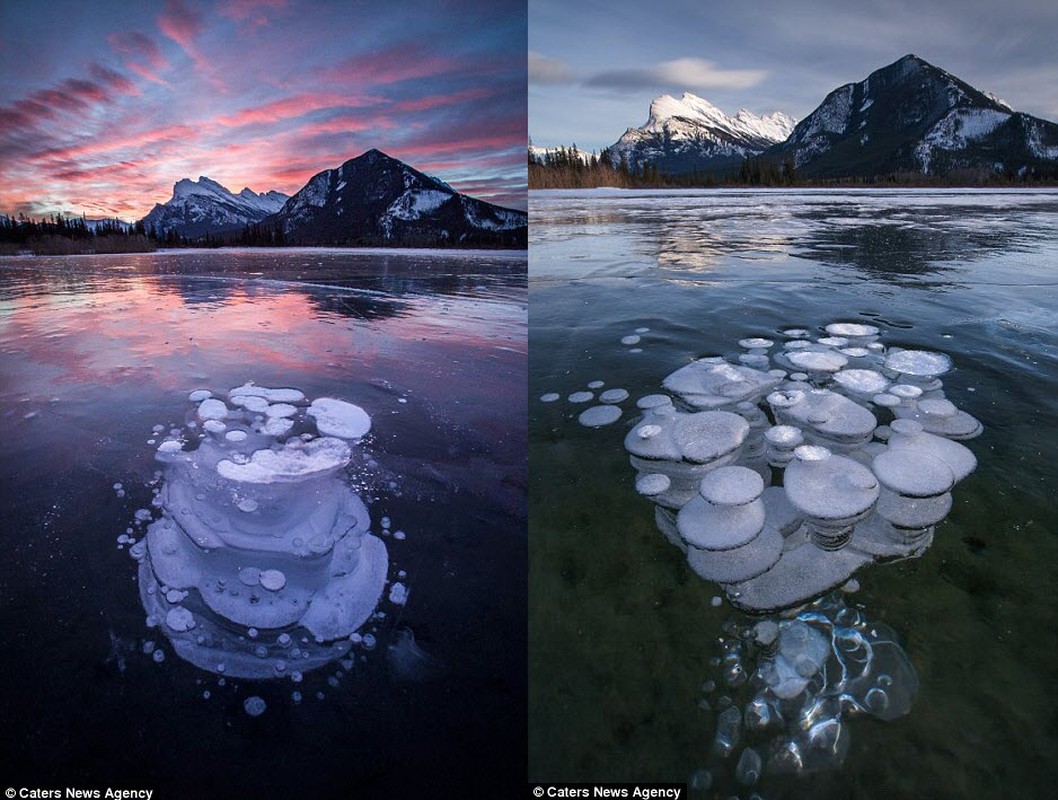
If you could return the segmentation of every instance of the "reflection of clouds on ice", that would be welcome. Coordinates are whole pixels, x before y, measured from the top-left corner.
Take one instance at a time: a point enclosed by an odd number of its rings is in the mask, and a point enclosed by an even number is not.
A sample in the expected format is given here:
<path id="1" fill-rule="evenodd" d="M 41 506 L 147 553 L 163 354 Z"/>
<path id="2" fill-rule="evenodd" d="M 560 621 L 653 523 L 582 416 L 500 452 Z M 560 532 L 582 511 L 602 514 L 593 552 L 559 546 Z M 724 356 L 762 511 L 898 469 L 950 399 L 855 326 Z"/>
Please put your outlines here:
<path id="1" fill-rule="evenodd" d="M 200 389 L 189 396 L 196 405 L 184 429 L 175 428 L 157 448 L 157 459 L 166 465 L 155 503 L 161 516 L 149 524 L 146 537 L 132 545 L 131 554 L 139 561 L 140 593 L 151 626 L 163 632 L 178 655 L 204 669 L 223 675 L 248 678 L 294 678 L 347 655 L 359 630 L 374 615 L 385 586 L 389 562 L 385 543 L 371 532 L 368 510 L 343 475 L 360 440 L 370 429 L 370 419 L 362 407 L 332 398 L 319 398 L 312 404 L 296 389 L 271 389 L 247 384 L 227 392 L 226 400 Z M 393 585 L 390 600 L 402 606 L 408 595 L 404 584 Z M 283 432 L 272 429 L 277 420 L 289 424 Z"/>

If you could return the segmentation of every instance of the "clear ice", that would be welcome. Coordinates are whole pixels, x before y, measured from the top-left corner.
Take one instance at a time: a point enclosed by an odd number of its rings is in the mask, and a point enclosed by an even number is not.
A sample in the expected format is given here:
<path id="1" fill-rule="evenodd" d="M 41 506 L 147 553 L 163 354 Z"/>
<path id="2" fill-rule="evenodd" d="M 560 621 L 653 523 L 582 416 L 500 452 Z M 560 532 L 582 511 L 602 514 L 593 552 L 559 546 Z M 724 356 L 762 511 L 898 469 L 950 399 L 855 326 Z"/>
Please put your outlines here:
<path id="1" fill-rule="evenodd" d="M 370 417 L 360 406 L 334 398 L 306 399 L 299 389 L 272 389 L 246 384 L 225 394 L 199 389 L 189 395 L 195 406 L 185 430 L 176 429 L 157 447 L 156 459 L 166 465 L 155 503 L 161 515 L 147 526 L 147 535 L 129 549 L 139 563 L 139 592 L 150 626 L 161 629 L 178 655 L 201 668 L 226 676 L 261 679 L 299 675 L 344 656 L 352 645 L 350 637 L 373 615 L 383 593 L 390 561 L 383 541 L 371 533 L 368 509 L 345 477 L 358 442 L 370 430 Z M 390 596 L 395 603 L 407 600 L 406 586 L 395 583 Z M 260 713 L 264 706 L 249 699 L 246 713 Z M 218 424 L 197 427 L 196 419 Z"/>

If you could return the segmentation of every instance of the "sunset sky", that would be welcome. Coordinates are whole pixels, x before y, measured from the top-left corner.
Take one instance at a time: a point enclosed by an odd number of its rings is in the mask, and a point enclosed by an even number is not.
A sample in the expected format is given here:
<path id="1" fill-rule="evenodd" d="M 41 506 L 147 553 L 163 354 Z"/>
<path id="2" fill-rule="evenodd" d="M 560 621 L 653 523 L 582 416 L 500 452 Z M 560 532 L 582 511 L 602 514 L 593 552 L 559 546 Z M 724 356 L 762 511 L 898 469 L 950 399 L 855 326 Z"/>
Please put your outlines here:
<path id="1" fill-rule="evenodd" d="M 153 3 L 3 0 L 0 17 L 0 213 L 37 215 L 59 211 L 136 219 L 170 198 L 175 181 L 205 175 L 233 190 L 296 192 L 315 174 L 375 147 L 451 184 L 456 190 L 509 207 L 526 208 L 526 9 L 524 0 L 452 0 L 437 2 L 306 2 L 302 0 L 166 0 Z"/>

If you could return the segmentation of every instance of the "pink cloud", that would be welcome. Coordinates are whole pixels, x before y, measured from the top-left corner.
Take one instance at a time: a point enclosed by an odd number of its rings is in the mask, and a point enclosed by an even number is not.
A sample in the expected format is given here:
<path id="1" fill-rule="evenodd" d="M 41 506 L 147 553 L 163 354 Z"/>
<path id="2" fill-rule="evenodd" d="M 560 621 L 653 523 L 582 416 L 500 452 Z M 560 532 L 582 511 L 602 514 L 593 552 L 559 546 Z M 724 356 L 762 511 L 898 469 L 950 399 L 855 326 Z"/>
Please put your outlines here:
<path id="1" fill-rule="evenodd" d="M 198 13 L 190 9 L 180 0 L 167 0 L 165 10 L 158 18 L 158 26 L 163 34 L 174 41 L 191 54 L 195 46 L 195 40 L 203 27 L 202 18 Z"/>
<path id="2" fill-rule="evenodd" d="M 253 27 L 267 25 L 269 21 L 268 12 L 285 9 L 288 4 L 287 0 L 224 0 L 219 9 L 222 14 L 237 22 L 246 23 Z"/>
<path id="3" fill-rule="evenodd" d="M 135 31 L 111 33 L 107 40 L 115 52 L 125 57 L 124 62 L 126 68 L 148 80 L 165 85 L 165 81 L 158 74 L 168 68 L 168 61 L 156 42 L 145 34 Z"/>
<path id="4" fill-rule="evenodd" d="M 334 107 L 357 105 L 363 100 L 336 93 L 305 93 L 275 101 L 259 106 L 243 109 L 233 114 L 217 118 L 216 122 L 227 127 L 236 127 L 256 123 L 270 123 L 285 119 L 297 118 L 311 112 Z"/>
<path id="5" fill-rule="evenodd" d="M 358 54 L 320 72 L 322 78 L 329 81 L 367 85 L 384 85 L 408 80 L 448 74 L 465 65 L 460 62 L 428 52 L 418 44 L 410 43 L 391 47 L 377 51 Z"/>
<path id="6" fill-rule="evenodd" d="M 396 102 L 391 106 L 392 110 L 400 112 L 428 110 L 440 107 L 454 105 L 473 100 L 480 100 L 493 94 L 493 90 L 482 87 L 478 87 L 451 93 L 425 96 Z"/>

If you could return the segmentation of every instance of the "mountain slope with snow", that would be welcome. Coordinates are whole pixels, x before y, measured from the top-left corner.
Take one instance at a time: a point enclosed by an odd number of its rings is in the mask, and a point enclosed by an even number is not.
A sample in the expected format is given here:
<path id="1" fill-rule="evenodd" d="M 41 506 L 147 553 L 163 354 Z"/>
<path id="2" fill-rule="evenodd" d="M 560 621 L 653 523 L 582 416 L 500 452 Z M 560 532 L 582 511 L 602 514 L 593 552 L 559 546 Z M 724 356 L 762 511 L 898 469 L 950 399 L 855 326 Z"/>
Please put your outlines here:
<path id="1" fill-rule="evenodd" d="M 778 142 L 785 140 L 797 121 L 780 111 L 761 117 L 743 108 L 733 116 L 729 116 L 706 100 L 690 93 L 685 93 L 678 99 L 666 94 L 652 100 L 647 122 L 639 128 L 629 128 L 610 149 L 612 161 L 616 164 L 623 158 L 634 170 L 649 165 L 669 174 L 696 172 L 722 172 L 738 167 L 747 156 L 755 156 Z"/>
<path id="2" fill-rule="evenodd" d="M 258 194 L 246 187 L 236 195 L 209 177 L 201 176 L 197 182 L 184 178 L 174 185 L 172 198 L 164 204 L 156 204 L 142 221 L 149 230 L 152 226 L 162 237 L 171 230 L 179 235 L 192 239 L 206 235 L 220 235 L 241 231 L 247 224 L 259 222 L 280 209 L 289 196 L 276 191 Z"/>
<path id="3" fill-rule="evenodd" d="M 796 125 L 788 140 L 768 150 L 767 158 L 792 162 L 802 176 L 813 178 L 835 178 L 912 172 L 928 175 L 944 175 L 960 170 L 985 171 L 1018 174 L 1041 168 L 1054 170 L 1058 152 L 1058 125 L 1017 111 L 995 96 L 981 91 L 914 55 L 908 55 L 870 74 L 864 81 L 843 85 L 829 94 L 817 109 Z"/>
<path id="4" fill-rule="evenodd" d="M 458 193 L 442 181 L 424 174 L 375 148 L 334 168 L 318 173 L 275 214 L 265 220 L 265 225 L 279 225 L 291 244 L 322 245 L 353 245 L 491 247 L 525 247 L 527 239 L 527 213 L 504 208 Z"/>

